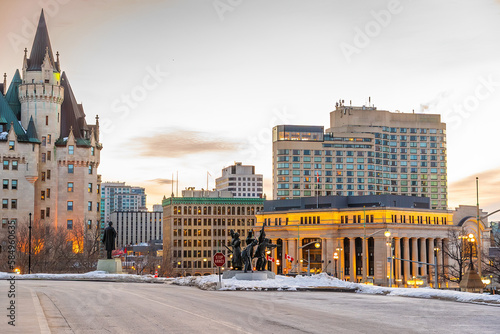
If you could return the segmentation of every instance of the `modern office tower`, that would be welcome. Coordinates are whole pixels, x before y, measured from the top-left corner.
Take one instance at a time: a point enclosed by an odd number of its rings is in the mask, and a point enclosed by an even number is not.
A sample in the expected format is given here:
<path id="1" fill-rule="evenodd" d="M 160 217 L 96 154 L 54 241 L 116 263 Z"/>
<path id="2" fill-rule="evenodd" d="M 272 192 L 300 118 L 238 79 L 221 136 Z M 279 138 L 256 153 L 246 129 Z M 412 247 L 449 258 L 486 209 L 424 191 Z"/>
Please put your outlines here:
<path id="1" fill-rule="evenodd" d="M 71 230 L 77 224 L 85 225 L 89 229 L 97 226 L 100 219 L 100 175 L 97 174 L 102 146 L 99 140 L 99 124 L 97 116 L 95 125 L 87 124 L 82 104 L 78 103 L 73 92 L 66 73 L 61 71 L 61 63 L 57 52 L 54 57 L 44 16 L 42 11 L 30 53 L 25 49 L 22 71 L 16 71 L 8 88 L 5 75 L 3 89 L 0 93 L 0 151 L 2 188 L 0 193 L 2 225 L 19 223 L 27 224 L 30 219 L 34 223 L 47 223 L 59 228 Z"/>
<path id="2" fill-rule="evenodd" d="M 242 249 L 245 245 L 244 241 L 248 233 L 252 229 L 256 221 L 255 214 L 262 210 L 264 200 L 260 198 L 234 198 L 230 192 L 191 190 L 182 191 L 182 197 L 175 197 L 165 198 L 162 203 L 163 207 L 163 253 L 165 261 L 172 261 L 174 265 L 174 270 L 177 275 L 202 275 L 216 272 L 212 263 L 212 258 L 215 252 L 219 251 L 227 255 L 225 268 L 231 268 L 229 253 L 225 246 L 230 244 L 231 240 L 230 231 L 232 229 L 239 234 L 242 241 Z"/>
<path id="3" fill-rule="evenodd" d="M 146 204 L 146 199 L 145 188 L 126 185 L 125 182 L 104 182 L 102 185 L 102 209 L 104 213 L 103 218 L 105 222 L 109 221 L 112 213 L 119 211 L 147 211 Z"/>
<path id="4" fill-rule="evenodd" d="M 323 126 L 279 125 L 273 128 L 273 199 L 287 199 L 322 195 L 352 196 L 388 194 L 429 197 L 431 202 L 431 208 L 447 209 L 447 195 L 446 124 L 441 122 L 440 115 L 392 112 L 364 106 L 360 107 L 346 106 L 341 101 L 330 114 L 330 127 L 325 131 Z"/>
<path id="5" fill-rule="evenodd" d="M 263 178 L 262 174 L 255 174 L 255 167 L 250 165 L 244 165 L 240 162 L 235 162 L 233 166 L 226 167 L 222 169 L 222 176 L 216 179 L 216 190 L 221 191 L 230 191 L 235 198 L 258 198 L 262 197 L 263 191 Z"/>
<path id="6" fill-rule="evenodd" d="M 115 227 L 117 232 L 117 247 L 124 247 L 130 245 L 137 245 L 143 243 L 147 243 L 153 240 L 158 240 L 162 239 L 163 228 L 162 223 L 163 209 L 159 204 L 154 211 L 116 211 L 111 214 L 110 219 Z"/>

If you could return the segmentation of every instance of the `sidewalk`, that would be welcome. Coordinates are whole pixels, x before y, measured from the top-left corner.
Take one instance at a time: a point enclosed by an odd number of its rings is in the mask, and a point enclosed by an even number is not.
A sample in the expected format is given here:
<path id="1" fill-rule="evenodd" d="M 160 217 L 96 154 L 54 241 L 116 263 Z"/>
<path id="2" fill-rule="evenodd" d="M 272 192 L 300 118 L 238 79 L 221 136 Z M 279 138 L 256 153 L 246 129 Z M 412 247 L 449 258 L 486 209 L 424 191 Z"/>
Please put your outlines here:
<path id="1" fill-rule="evenodd" d="M 11 284 L 9 280 L 0 280 L 1 307 L 0 316 L 0 333 L 50 333 L 45 317 L 37 296 L 32 290 L 24 285 L 22 280 L 15 280 L 15 296 L 12 295 Z M 7 315 L 13 314 L 15 326 L 9 325 L 8 321 L 12 321 Z M 11 306 L 11 301 L 14 301 L 15 310 L 10 310 L 6 309 Z M 9 299 L 9 293 L 12 296 Z"/>

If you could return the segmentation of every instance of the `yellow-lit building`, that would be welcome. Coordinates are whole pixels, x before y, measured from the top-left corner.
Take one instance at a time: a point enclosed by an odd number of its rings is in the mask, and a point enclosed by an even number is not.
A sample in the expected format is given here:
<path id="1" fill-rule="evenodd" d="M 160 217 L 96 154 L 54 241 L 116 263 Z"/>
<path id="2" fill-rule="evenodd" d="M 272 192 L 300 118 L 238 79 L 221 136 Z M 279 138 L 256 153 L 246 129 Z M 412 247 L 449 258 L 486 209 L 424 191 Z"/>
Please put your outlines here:
<path id="1" fill-rule="evenodd" d="M 440 210 L 430 209 L 430 198 L 390 195 L 378 196 L 330 196 L 271 201 L 264 202 L 264 210 L 257 214 L 257 229 L 266 223 L 266 234 L 278 247 L 273 250 L 271 256 L 276 260 L 272 266 L 273 272 L 285 274 L 307 272 L 308 264 L 311 272 L 327 272 L 339 278 L 355 282 L 370 282 L 374 284 L 403 286 L 412 285 L 434 285 L 434 264 L 437 259 L 440 284 L 445 283 L 442 279 L 449 264 L 449 260 L 442 250 L 448 245 L 451 230 L 468 230 L 477 223 L 464 213 L 464 207 L 455 210 Z M 482 232 L 487 231 L 482 227 Z"/>

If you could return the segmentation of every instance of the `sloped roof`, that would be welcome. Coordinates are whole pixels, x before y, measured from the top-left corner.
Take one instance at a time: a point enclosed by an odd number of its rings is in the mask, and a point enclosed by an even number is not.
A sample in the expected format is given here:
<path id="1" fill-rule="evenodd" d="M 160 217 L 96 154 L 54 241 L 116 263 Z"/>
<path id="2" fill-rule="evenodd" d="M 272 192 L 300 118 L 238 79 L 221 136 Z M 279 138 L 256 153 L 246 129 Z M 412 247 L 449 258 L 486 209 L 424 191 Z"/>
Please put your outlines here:
<path id="1" fill-rule="evenodd" d="M 40 141 L 38 138 L 38 137 L 35 124 L 34 123 L 33 118 L 31 115 L 30 120 L 26 133 L 27 138 L 29 142 L 36 142 L 40 143 Z"/>
<path id="2" fill-rule="evenodd" d="M 0 94 L 0 119 L 3 119 L 7 125 L 7 131 L 9 131 L 11 122 L 13 124 L 15 132 L 18 138 L 18 141 L 27 141 L 30 139 L 26 136 L 26 132 L 20 124 L 7 102 L 2 94 Z"/>
<path id="3" fill-rule="evenodd" d="M 18 88 L 21 83 L 22 85 L 22 81 L 20 75 L 19 70 L 16 70 L 16 71 L 10 85 L 8 90 L 5 96 L 5 98 L 18 120 L 20 120 L 21 106 L 18 96 Z"/>
<path id="4" fill-rule="evenodd" d="M 64 88 L 64 100 L 61 107 L 61 127 L 60 136 L 61 138 L 68 137 L 71 128 L 72 128 L 75 139 L 83 138 L 82 134 L 82 130 L 89 130 L 85 119 L 85 115 L 83 111 L 83 107 L 79 104 L 77 102 L 68 79 L 65 72 L 63 72 L 61 78 L 61 84 Z"/>
<path id="5" fill-rule="evenodd" d="M 47 47 L 52 67 L 56 70 L 53 54 L 50 41 L 47 27 L 44 15 L 43 8 L 41 14 L 39 21 L 35 37 L 33 44 L 28 62 L 28 66 L 27 71 L 40 71 L 43 63 Z"/>

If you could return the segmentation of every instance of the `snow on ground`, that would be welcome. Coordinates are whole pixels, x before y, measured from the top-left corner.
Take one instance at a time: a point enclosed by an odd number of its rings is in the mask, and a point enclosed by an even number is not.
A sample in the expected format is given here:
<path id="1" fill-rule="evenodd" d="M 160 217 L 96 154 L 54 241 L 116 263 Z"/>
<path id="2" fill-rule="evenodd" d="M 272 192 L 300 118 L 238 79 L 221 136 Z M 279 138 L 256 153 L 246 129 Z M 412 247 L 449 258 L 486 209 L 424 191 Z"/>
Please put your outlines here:
<path id="1" fill-rule="evenodd" d="M 18 275 L 10 273 L 0 272 L 0 279 L 10 279 L 13 275 L 16 280 L 30 279 L 37 280 L 35 279 L 44 280 L 97 280 L 108 281 L 131 282 L 147 282 L 162 283 L 173 280 L 169 278 L 160 277 L 156 278 L 152 275 L 142 275 L 120 274 L 109 274 L 104 271 L 94 271 L 92 272 L 77 274 L 47 274 L 43 273 Z"/>
<path id="2" fill-rule="evenodd" d="M 272 279 L 259 281 L 250 281 L 238 280 L 234 278 L 222 280 L 223 286 L 222 290 L 263 290 L 270 289 L 282 291 L 295 291 L 303 289 L 336 288 L 347 289 L 359 293 L 374 294 L 420 298 L 432 298 L 452 301 L 496 304 L 500 305 L 500 295 L 493 295 L 463 292 L 448 290 L 438 290 L 430 288 L 390 288 L 343 281 L 323 273 L 318 275 L 289 277 L 277 275 L 276 279 Z M 217 283 L 219 279 L 217 275 L 212 275 L 208 276 L 195 276 L 175 278 L 172 284 L 195 286 L 205 290 L 215 290 Z"/>

